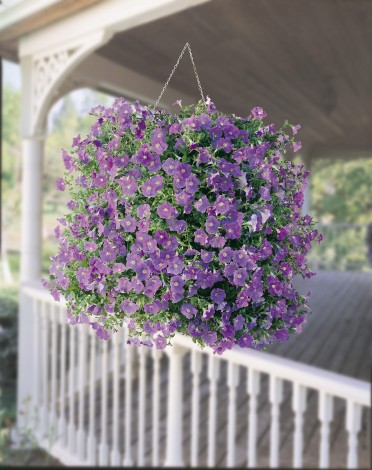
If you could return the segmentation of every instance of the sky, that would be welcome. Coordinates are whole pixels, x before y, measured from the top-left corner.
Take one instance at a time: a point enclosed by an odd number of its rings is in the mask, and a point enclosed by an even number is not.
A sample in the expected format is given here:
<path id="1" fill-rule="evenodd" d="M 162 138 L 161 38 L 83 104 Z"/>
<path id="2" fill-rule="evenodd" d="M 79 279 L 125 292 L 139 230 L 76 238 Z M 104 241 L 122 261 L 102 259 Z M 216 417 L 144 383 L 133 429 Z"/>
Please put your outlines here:
<path id="1" fill-rule="evenodd" d="M 6 84 L 10 85 L 14 88 L 16 89 L 20 89 L 21 87 L 21 81 L 20 66 L 17 64 L 4 60 L 3 61 L 3 80 L 4 84 Z"/>

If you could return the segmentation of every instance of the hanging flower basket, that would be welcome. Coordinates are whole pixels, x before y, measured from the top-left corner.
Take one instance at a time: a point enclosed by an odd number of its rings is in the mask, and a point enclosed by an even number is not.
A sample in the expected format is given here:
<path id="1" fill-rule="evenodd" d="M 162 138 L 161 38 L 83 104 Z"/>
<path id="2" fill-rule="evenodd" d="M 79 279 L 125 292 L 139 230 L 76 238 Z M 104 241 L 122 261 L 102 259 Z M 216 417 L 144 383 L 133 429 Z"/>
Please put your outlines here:
<path id="1" fill-rule="evenodd" d="M 219 354 L 233 346 L 261 348 L 276 340 L 285 341 L 291 332 L 299 332 L 308 312 L 307 299 L 292 286 L 296 273 L 308 278 L 313 274 L 305 262 L 314 238 L 321 239 L 309 215 L 302 217 L 303 191 L 308 173 L 304 167 L 282 159 L 287 149 L 299 150 L 300 144 L 285 132 L 296 134 L 299 127 L 286 124 L 280 129 L 262 123 L 267 114 L 258 106 L 245 118 L 219 113 L 209 98 L 194 107 L 180 107 L 178 114 L 170 114 L 118 98 L 111 108 L 95 107 L 91 113 L 98 117 L 86 139 L 75 137 L 71 153 L 62 152 L 67 175 L 56 182 L 59 190 L 69 189 L 73 199 L 68 204 L 69 212 L 55 230 L 60 246 L 58 254 L 52 258 L 49 281 L 44 282 L 57 301 L 61 292 L 66 298 L 70 323 L 88 323 L 95 329 L 99 338 L 107 340 L 112 332 L 126 325 L 131 343 L 164 348 L 177 331 L 189 336 L 202 346 L 207 345 Z"/>

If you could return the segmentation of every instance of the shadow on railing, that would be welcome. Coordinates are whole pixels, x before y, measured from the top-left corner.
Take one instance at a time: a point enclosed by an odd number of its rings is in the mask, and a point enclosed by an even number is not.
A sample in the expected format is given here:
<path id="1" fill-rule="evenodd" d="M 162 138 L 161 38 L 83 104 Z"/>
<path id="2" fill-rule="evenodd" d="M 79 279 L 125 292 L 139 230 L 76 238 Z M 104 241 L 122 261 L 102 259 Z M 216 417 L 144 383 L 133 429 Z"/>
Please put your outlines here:
<path id="1" fill-rule="evenodd" d="M 319 223 L 316 227 L 323 235 L 323 239 L 320 244 L 314 243 L 309 258 L 310 263 L 314 269 L 333 270 L 347 270 L 368 271 L 372 270 L 372 247 L 369 255 L 367 240 L 367 236 L 368 224 L 349 224 L 345 223 L 323 224 Z"/>
<path id="2" fill-rule="evenodd" d="M 367 423 L 370 410 L 370 388 L 368 383 L 262 352 L 235 348 L 221 356 L 214 356 L 209 349 L 201 350 L 189 338 L 178 335 L 174 338 L 174 346 L 161 351 L 126 345 L 124 329 L 108 341 L 99 341 L 86 325 L 67 326 L 65 306 L 54 301 L 48 292 L 35 288 L 23 287 L 24 308 L 28 308 L 33 320 L 34 365 L 33 370 L 33 400 L 38 406 L 38 433 L 40 446 L 46 446 L 43 438 L 49 429 L 58 429 L 58 439 L 50 452 L 66 465 L 77 465 L 198 466 L 261 466 L 326 467 L 330 466 L 355 468 L 368 465 L 368 436 Z"/>

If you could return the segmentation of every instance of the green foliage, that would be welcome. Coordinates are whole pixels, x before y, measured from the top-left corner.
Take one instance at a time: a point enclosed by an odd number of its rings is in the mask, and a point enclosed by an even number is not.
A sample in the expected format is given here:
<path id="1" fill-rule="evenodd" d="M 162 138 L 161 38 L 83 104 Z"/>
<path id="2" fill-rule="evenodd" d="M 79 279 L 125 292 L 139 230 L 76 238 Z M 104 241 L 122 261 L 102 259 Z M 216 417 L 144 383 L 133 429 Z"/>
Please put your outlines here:
<path id="1" fill-rule="evenodd" d="M 322 159 L 316 162 L 313 167 L 311 173 L 311 207 L 312 213 L 319 222 L 347 223 L 356 224 L 354 223 L 366 224 L 372 221 L 372 158 L 367 159 L 359 159 L 347 161 L 341 160 Z"/>

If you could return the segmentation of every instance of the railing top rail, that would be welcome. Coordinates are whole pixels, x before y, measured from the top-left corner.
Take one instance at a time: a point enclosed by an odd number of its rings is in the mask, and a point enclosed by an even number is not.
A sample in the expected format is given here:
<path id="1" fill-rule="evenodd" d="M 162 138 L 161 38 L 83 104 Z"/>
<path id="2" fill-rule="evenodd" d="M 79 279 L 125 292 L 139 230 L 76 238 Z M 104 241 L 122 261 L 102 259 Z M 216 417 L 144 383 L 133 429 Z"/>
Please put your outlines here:
<path id="1" fill-rule="evenodd" d="M 342 222 L 330 223 L 326 223 L 318 222 L 316 225 L 320 227 L 339 228 L 363 228 L 368 226 L 368 224 L 364 223 L 350 223 Z"/>
<path id="2" fill-rule="evenodd" d="M 224 360 L 265 373 L 283 380 L 287 380 L 309 388 L 320 390 L 332 396 L 351 401 L 370 408 L 371 385 L 367 382 L 292 360 L 274 355 L 269 353 L 236 347 L 229 351 L 227 351 L 219 359 Z M 29 283 L 22 285 L 22 292 L 31 298 L 52 304 L 56 303 L 49 292 L 36 284 Z M 173 340 L 173 343 L 185 348 L 191 350 L 197 347 L 191 338 L 184 336 L 180 334 L 176 334 Z M 204 354 L 212 355 L 213 351 L 208 348 L 199 351 Z M 64 305 L 65 301 L 62 298 L 60 304 Z"/>

